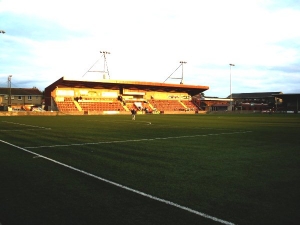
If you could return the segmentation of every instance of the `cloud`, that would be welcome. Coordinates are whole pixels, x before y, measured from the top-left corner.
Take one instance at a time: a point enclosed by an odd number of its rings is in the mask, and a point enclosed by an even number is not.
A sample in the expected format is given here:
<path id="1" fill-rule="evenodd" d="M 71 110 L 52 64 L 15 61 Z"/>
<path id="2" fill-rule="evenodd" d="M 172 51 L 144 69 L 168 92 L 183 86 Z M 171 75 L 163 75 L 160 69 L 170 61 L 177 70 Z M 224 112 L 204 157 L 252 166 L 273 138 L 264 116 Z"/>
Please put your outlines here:
<path id="1" fill-rule="evenodd" d="M 228 0 L 201 1 L 157 0 L 148 1 L 130 0 L 126 1 L 116 0 L 107 1 L 99 0 L 73 1 L 35 1 L 1 0 L 0 5 L 0 29 L 7 30 L 6 34 L 0 36 L 0 79 L 5 80 L 8 74 L 14 74 L 13 79 L 23 85 L 22 81 L 30 81 L 41 89 L 63 76 L 82 77 L 95 61 L 99 59 L 96 70 L 103 69 L 103 60 L 99 51 L 103 50 L 112 52 L 106 57 L 111 79 L 150 81 L 162 82 L 178 67 L 181 60 L 188 61 L 184 66 L 184 83 L 211 86 L 208 95 L 229 96 L 229 63 L 237 64 L 232 73 L 232 81 L 233 91 L 241 92 L 262 91 L 272 88 L 284 90 L 291 83 L 300 82 L 296 75 L 299 71 L 300 49 L 300 30 L 296 28 L 300 19 L 300 9 L 297 1 L 264 1 L 254 0 L 248 1 Z M 85 76 L 103 77 L 100 73 L 90 73 Z M 180 77 L 182 70 L 174 72 L 174 77 Z M 281 85 L 275 78 L 281 76 Z M 180 82 L 169 78 L 168 82 Z"/>

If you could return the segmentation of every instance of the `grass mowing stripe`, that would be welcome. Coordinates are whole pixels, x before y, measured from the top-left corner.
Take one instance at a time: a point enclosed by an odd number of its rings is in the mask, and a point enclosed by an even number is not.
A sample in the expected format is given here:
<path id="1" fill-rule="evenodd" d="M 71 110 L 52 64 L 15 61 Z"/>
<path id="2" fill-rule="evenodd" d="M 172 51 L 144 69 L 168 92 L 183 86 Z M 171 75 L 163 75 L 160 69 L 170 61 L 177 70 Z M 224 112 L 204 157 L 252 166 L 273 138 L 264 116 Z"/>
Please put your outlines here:
<path id="1" fill-rule="evenodd" d="M 199 137 L 214 136 L 225 135 L 238 134 L 242 134 L 251 132 L 253 131 L 240 131 L 238 132 L 233 132 L 214 134 L 209 134 L 193 135 L 189 135 L 173 137 L 163 137 L 159 138 L 141 139 L 126 140 L 112 141 L 95 142 L 87 143 L 81 143 L 65 145 L 59 145 L 41 146 L 33 146 L 23 147 L 26 149 L 46 148 L 62 147 L 79 146 L 88 145 L 107 144 L 117 143 L 136 142 L 146 141 L 161 140 L 171 139 L 190 138 Z"/>
<path id="2" fill-rule="evenodd" d="M 36 153 L 10 143 L 2 140 L 0 138 L 0 142 L 12 146 L 21 150 L 29 153 L 35 155 L 35 157 L 40 157 L 52 162 L 70 169 L 79 172 L 83 174 L 94 178 L 113 185 L 132 192 L 143 196 L 152 199 L 178 208 L 195 214 L 200 216 L 214 221 L 217 222 L 228 225 L 234 225 L 234 223 L 223 220 L 192 209 L 175 203 L 161 198 L 156 197 L 151 195 L 131 188 L 117 183 L 103 178 L 87 172 L 68 165 L 55 160 Z"/>

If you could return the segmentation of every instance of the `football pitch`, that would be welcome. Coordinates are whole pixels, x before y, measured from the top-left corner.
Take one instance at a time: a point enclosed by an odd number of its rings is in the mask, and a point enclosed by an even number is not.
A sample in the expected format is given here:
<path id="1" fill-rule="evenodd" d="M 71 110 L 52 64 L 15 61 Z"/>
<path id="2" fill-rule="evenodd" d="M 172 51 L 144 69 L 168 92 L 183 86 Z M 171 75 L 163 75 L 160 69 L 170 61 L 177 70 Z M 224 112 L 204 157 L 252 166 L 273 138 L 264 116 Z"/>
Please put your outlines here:
<path id="1" fill-rule="evenodd" d="M 205 115 L 195 114 L 193 115 L 138 115 L 133 122 L 130 115 L 88 116 L 20 116 L 0 117 L 0 225 L 15 224 L 46 225 L 59 224 L 144 224 L 270 224 L 275 225 L 300 223 L 300 114 L 211 114 Z"/>

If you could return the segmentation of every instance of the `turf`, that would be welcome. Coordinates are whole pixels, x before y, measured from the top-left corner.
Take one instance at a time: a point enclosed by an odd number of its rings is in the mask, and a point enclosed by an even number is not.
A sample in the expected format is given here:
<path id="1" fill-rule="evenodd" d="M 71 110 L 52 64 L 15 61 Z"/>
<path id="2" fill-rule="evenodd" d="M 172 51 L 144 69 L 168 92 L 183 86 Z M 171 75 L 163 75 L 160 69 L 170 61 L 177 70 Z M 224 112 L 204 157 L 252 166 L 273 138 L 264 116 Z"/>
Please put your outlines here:
<path id="1" fill-rule="evenodd" d="M 220 223 L 117 187 L 24 151 L 25 149 L 97 176 L 148 194 L 235 224 L 298 224 L 299 219 L 300 181 L 300 156 L 299 152 L 300 140 L 300 116 L 284 114 L 275 115 L 252 114 L 238 115 L 218 114 L 214 115 L 138 115 L 135 122 L 128 116 L 60 116 L 48 117 L 38 116 L 16 117 L 0 117 L 0 173 L 1 177 L 0 210 L 0 223 L 7 224 L 220 224 Z"/>

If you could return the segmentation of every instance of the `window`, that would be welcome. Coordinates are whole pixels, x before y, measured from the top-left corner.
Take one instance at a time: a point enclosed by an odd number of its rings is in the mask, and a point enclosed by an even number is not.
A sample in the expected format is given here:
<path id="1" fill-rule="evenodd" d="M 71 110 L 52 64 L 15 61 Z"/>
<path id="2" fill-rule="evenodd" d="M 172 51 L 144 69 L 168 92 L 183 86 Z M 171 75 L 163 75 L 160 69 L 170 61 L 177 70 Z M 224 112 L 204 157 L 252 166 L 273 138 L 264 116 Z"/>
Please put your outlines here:
<path id="1" fill-rule="evenodd" d="M 27 97 L 30 102 L 32 100 L 32 96 L 29 96 Z"/>
<path id="2" fill-rule="evenodd" d="M 22 96 L 18 96 L 18 100 L 22 100 Z"/>
<path id="3" fill-rule="evenodd" d="M 4 96 L 6 100 L 9 99 L 9 95 L 6 95 Z M 12 96 L 11 94 L 10 99 L 13 100 L 14 98 L 13 94 Z"/>

